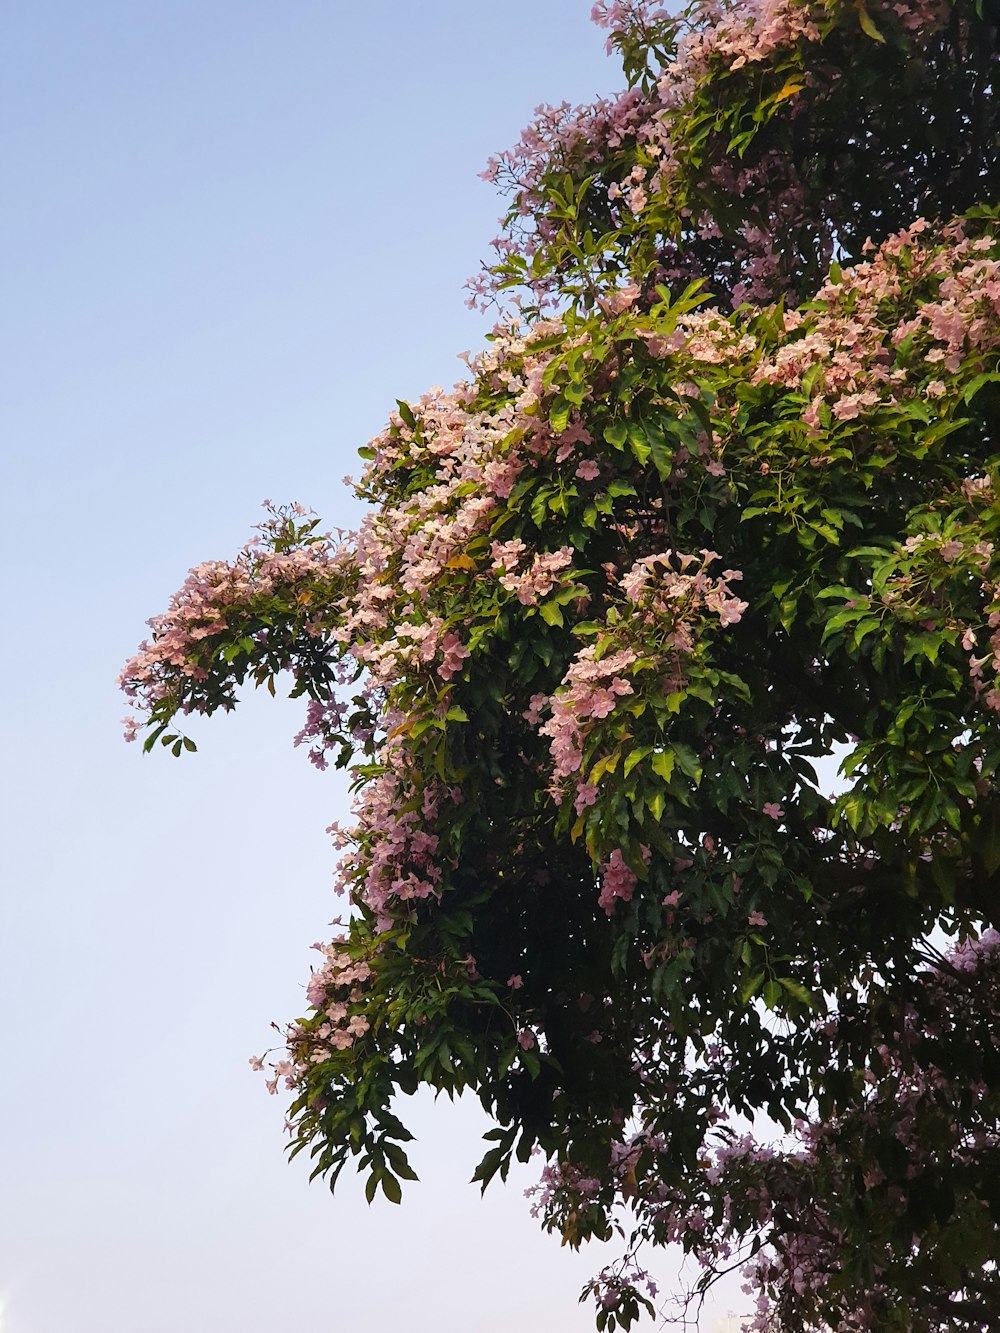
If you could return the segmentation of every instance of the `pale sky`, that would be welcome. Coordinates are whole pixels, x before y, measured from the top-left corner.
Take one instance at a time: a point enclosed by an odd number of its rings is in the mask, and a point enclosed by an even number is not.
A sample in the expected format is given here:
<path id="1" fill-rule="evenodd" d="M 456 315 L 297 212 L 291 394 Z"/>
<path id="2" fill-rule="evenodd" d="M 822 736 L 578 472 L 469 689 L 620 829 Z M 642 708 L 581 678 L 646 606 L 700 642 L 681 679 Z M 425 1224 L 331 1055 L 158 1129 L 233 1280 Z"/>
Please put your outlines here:
<path id="1" fill-rule="evenodd" d="M 596 1247 L 576 1256 L 539 1231 L 521 1194 L 533 1171 L 481 1198 L 467 1182 L 480 1153 L 477 1109 L 422 1101 L 408 1110 L 422 1182 L 406 1189 L 403 1206 L 365 1205 L 359 1181 L 345 1178 L 335 1198 L 283 1156 L 283 1099 L 269 1098 L 247 1062 L 301 1006 L 310 950 L 336 912 L 326 825 L 346 813 L 343 788 L 291 748 L 301 709 L 263 697 L 198 731 L 201 753 L 178 762 L 123 743 L 115 675 L 192 563 L 233 554 L 258 520 L 264 496 L 313 505 L 330 526 L 352 526 L 358 513 L 341 481 L 396 399 L 459 377 L 458 352 L 480 344 L 485 321 L 464 309 L 462 283 L 488 249 L 502 201 L 477 176 L 490 153 L 513 142 L 538 101 L 585 100 L 620 83 L 584 0 L 351 4 L 321 0 L 7 0 L 0 18 L 0 138 L 6 201 L 0 217 L 2 381 L 5 761 L 0 983 L 4 1070 L 0 1091 L 0 1333 L 334 1333 L 360 1325 L 373 1333 L 589 1333 L 594 1314 L 575 1298 L 604 1260 Z M 655 1268 L 667 1288 L 673 1263 L 663 1255 Z"/>

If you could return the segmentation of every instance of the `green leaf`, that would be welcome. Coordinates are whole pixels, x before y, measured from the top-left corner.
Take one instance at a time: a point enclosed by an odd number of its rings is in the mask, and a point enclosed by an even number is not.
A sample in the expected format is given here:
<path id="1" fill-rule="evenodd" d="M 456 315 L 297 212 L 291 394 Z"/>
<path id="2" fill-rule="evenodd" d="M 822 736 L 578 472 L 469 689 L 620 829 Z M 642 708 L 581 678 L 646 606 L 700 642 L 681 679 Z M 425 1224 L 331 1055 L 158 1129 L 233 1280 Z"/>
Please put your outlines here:
<path id="1" fill-rule="evenodd" d="M 401 1201 L 402 1193 L 399 1181 L 390 1173 L 387 1171 L 382 1175 L 381 1182 L 382 1192 L 389 1201 L 398 1205 Z"/>
<path id="2" fill-rule="evenodd" d="M 551 428 L 556 434 L 560 434 L 567 429 L 572 413 L 572 406 L 563 395 L 559 395 L 553 401 L 549 409 L 548 417 Z"/>
<path id="3" fill-rule="evenodd" d="M 963 396 L 963 401 L 967 406 L 985 384 L 1000 382 L 1000 372 L 987 372 L 975 376 L 966 387 Z"/>
<path id="4" fill-rule="evenodd" d="M 396 1143 L 386 1143 L 385 1148 L 386 1157 L 394 1172 L 400 1178 L 414 1181 L 418 1180 L 418 1176 L 410 1164 L 404 1152 Z"/>
<path id="5" fill-rule="evenodd" d="M 404 423 L 412 429 L 416 426 L 416 419 L 410 406 L 406 401 L 397 399 L 397 408 L 400 416 Z"/>
<path id="6" fill-rule="evenodd" d="M 651 751 L 652 747 L 648 746 L 634 748 L 628 755 L 623 766 L 623 776 L 628 777 L 634 769 L 638 763 L 648 756 Z"/>
<path id="7" fill-rule="evenodd" d="M 476 1169 L 472 1178 L 472 1182 L 480 1182 L 483 1193 L 498 1171 L 502 1170 L 509 1154 L 509 1149 L 499 1147 L 490 1150 L 486 1153 Z"/>
<path id="8" fill-rule="evenodd" d="M 813 998 L 810 992 L 801 984 L 791 979 L 785 978 L 780 978 L 780 985 L 788 994 L 805 1006 L 809 1007 L 813 1007 Z"/>
<path id="9" fill-rule="evenodd" d="M 762 997 L 767 1008 L 772 1011 L 776 1009 L 780 1000 L 782 992 L 782 986 L 776 979 L 771 979 L 765 983 L 763 988 Z"/>
<path id="10" fill-rule="evenodd" d="M 884 44 L 885 38 L 875 25 L 865 5 L 864 0 L 855 0 L 855 6 L 862 31 L 872 40 Z"/>
<path id="11" fill-rule="evenodd" d="M 645 466 L 649 460 L 652 446 L 639 424 L 631 423 L 628 429 L 628 442 L 634 455 L 641 465 Z"/>
<path id="12" fill-rule="evenodd" d="M 922 656 L 932 663 L 936 663 L 944 639 L 943 635 L 927 631 L 917 631 L 909 636 L 904 651 L 904 662 L 908 662 L 918 655 Z"/>
<path id="13" fill-rule="evenodd" d="M 765 974 L 762 972 L 752 976 L 746 980 L 741 988 L 740 995 L 740 1000 L 742 1004 L 746 1004 L 760 988 L 765 978 Z"/>
<path id="14" fill-rule="evenodd" d="M 696 786 L 700 784 L 703 770 L 700 762 L 692 749 L 685 744 L 675 743 L 672 748 L 681 769 L 693 782 Z"/>

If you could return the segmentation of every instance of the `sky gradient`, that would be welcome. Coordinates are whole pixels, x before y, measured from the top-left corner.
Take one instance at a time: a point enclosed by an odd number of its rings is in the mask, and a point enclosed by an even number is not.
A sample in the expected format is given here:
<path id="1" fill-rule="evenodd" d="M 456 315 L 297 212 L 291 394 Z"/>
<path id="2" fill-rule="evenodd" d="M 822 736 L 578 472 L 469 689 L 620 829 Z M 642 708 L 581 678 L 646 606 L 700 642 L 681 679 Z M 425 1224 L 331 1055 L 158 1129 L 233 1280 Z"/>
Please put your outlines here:
<path id="1" fill-rule="evenodd" d="M 1 18 L 0 141 L 8 204 L 0 217 L 3 479 L 10 506 L 2 532 L 5 580 L 3 863 L 0 989 L 6 1072 L 0 1086 L 0 1333 L 331 1333 L 363 1323 L 373 1333 L 502 1333 L 517 1329 L 588 1333 L 594 1316 L 574 1299 L 602 1260 L 597 1247 L 576 1256 L 539 1232 L 521 1195 L 533 1171 L 482 1199 L 467 1183 L 480 1152 L 477 1108 L 421 1100 L 411 1111 L 421 1183 L 407 1188 L 402 1207 L 365 1205 L 359 1181 L 345 1178 L 335 1200 L 282 1155 L 282 1097 L 269 1099 L 247 1059 L 269 1045 L 270 1025 L 300 1013 L 312 941 L 328 936 L 333 856 L 324 827 L 347 811 L 343 787 L 291 747 L 301 708 L 262 697 L 196 731 L 200 754 L 177 761 L 123 744 L 115 675 L 194 562 L 230 556 L 249 535 L 265 497 L 313 505 L 329 526 L 353 526 L 359 511 L 341 481 L 396 399 L 460 377 L 459 352 L 480 345 L 487 321 L 464 308 L 462 285 L 487 252 L 502 201 L 477 176 L 490 153 L 513 142 L 538 101 L 587 100 L 621 82 L 583 0 L 506 0 L 503 5 L 238 0 L 8 0 Z"/>

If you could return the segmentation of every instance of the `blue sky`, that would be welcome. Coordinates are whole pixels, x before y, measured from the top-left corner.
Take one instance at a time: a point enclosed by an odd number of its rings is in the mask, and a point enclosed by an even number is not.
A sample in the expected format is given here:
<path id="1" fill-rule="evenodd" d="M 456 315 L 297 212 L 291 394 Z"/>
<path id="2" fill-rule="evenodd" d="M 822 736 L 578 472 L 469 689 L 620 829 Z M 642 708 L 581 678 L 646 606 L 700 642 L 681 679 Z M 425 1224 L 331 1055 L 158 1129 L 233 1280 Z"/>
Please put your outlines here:
<path id="1" fill-rule="evenodd" d="M 358 1181 L 345 1181 L 336 1200 L 283 1158 L 280 1099 L 269 1099 L 246 1059 L 268 1045 L 269 1025 L 299 1012 L 312 943 L 335 913 L 326 825 L 345 812 L 344 789 L 291 748 L 299 707 L 258 698 L 200 732 L 201 753 L 179 762 L 123 744 L 115 674 L 193 562 L 232 554 L 248 535 L 264 496 L 314 505 L 330 526 L 352 526 L 358 512 L 341 480 L 397 398 L 459 377 L 458 352 L 480 344 L 486 322 L 464 308 L 462 284 L 486 253 L 502 203 L 477 176 L 490 153 L 513 142 L 538 101 L 586 100 L 619 84 L 585 0 L 505 0 L 504 5 L 235 0 L 7 0 L 1 20 L 0 141 L 7 202 L 0 219 L 2 383 L 5 742 L 0 997 L 5 1072 L 0 1087 L 0 1332 L 11 1333 L 261 1333 L 284 1329 L 499 1333 L 512 1327 L 585 1333 L 593 1315 L 574 1301 L 601 1254 L 573 1255 L 539 1232 L 520 1193 L 533 1173 L 482 1200 L 469 1185 L 482 1125 L 474 1108 L 422 1102 L 413 1108 L 421 1182 L 399 1207 L 365 1204 Z"/>

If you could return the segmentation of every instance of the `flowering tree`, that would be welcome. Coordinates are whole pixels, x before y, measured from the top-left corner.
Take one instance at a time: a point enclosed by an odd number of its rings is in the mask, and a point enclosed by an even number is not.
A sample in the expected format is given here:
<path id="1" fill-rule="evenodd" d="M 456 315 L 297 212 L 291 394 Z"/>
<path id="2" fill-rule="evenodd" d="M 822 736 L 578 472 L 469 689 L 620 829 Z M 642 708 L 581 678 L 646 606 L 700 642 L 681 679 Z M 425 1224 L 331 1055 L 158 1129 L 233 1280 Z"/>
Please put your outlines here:
<path id="1" fill-rule="evenodd" d="M 788 0 L 697 4 L 677 17 L 640 0 L 595 5 L 629 89 L 590 108 L 548 107 L 489 171 L 511 194 L 500 251 L 474 284 L 473 300 L 515 299 L 461 385 L 404 403 L 368 449 L 358 492 L 371 506 L 357 534 L 333 538 L 301 507 L 276 508 L 234 562 L 198 565 L 122 676 L 152 746 L 193 749 L 182 716 L 232 708 L 245 680 L 269 686 L 285 671 L 308 706 L 297 744 L 354 776 L 357 825 L 335 835 L 350 920 L 322 954 L 269 1085 L 291 1090 L 294 1143 L 332 1183 L 350 1160 L 392 1201 L 410 1177 L 398 1093 L 473 1090 L 495 1122 L 476 1180 L 506 1176 L 511 1158 L 545 1157 L 534 1211 L 569 1243 L 619 1235 L 624 1257 L 593 1281 L 599 1328 L 627 1327 L 656 1296 L 639 1250 L 675 1242 L 700 1265 L 687 1304 L 735 1266 L 758 1298 L 753 1330 L 985 1330 L 1000 1327 L 1000 780 L 1000 505 L 1000 135 L 997 0 Z M 812 764 L 834 752 L 841 758 L 841 792 L 826 795 Z"/>

